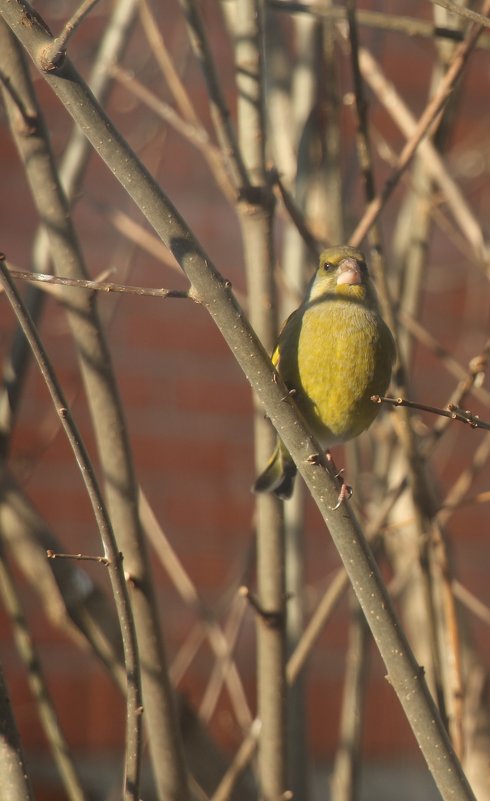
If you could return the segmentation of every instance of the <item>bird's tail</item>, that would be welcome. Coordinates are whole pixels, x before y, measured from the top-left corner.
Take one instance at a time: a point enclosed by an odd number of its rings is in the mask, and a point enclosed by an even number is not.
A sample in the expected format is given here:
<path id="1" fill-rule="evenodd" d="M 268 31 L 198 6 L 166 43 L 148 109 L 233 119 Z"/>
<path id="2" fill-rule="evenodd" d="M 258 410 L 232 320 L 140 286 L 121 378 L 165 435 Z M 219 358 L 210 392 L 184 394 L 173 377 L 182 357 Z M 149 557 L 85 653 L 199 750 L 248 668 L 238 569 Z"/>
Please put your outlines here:
<path id="1" fill-rule="evenodd" d="M 289 453 L 279 438 L 275 449 L 264 471 L 259 475 L 252 488 L 255 493 L 268 492 L 274 493 L 279 498 L 284 500 L 290 498 L 292 494 L 294 485 L 294 480 L 297 470 L 295 465 Z"/>

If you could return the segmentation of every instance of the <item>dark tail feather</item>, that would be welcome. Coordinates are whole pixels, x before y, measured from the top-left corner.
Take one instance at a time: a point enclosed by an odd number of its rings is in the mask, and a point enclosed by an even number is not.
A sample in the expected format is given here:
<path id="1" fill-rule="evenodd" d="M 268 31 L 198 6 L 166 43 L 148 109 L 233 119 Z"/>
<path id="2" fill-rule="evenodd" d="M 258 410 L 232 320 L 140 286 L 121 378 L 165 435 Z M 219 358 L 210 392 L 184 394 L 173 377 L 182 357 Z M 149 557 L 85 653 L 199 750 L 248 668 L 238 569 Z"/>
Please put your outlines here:
<path id="1" fill-rule="evenodd" d="M 253 486 L 253 491 L 257 493 L 266 492 L 271 492 L 281 499 L 285 500 L 291 497 L 294 485 L 294 480 L 297 470 L 295 465 L 288 452 L 282 443 L 279 441 L 264 471 L 259 475 Z"/>

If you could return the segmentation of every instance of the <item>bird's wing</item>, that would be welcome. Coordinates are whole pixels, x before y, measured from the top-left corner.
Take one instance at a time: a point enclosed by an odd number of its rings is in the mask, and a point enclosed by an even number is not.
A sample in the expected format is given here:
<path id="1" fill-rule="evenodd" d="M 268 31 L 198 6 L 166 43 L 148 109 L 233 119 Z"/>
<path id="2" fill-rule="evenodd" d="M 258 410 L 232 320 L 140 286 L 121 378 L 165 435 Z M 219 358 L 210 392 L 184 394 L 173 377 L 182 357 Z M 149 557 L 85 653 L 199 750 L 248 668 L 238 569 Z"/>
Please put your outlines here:
<path id="1" fill-rule="evenodd" d="M 279 372 L 279 367 L 281 352 L 281 347 L 283 342 L 285 338 L 285 333 L 287 329 L 292 321 L 297 315 L 300 309 L 296 309 L 289 315 L 282 325 L 279 332 L 277 343 L 275 347 L 271 356 L 272 362 Z"/>

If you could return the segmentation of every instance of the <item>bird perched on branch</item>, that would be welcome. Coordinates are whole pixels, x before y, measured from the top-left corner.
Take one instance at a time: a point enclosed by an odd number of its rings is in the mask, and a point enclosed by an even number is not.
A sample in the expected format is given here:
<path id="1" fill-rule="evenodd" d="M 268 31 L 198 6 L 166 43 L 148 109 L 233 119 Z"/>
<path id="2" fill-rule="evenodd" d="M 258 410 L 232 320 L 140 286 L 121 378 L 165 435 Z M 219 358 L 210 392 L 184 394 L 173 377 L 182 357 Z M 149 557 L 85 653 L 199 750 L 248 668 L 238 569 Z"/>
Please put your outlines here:
<path id="1" fill-rule="evenodd" d="M 364 256 L 360 250 L 345 245 L 324 250 L 321 254 L 318 267 L 302 304 L 289 317 L 281 330 L 272 360 L 309 426 L 325 448 L 352 439 L 368 428 L 378 414 L 380 407 L 370 400 L 372 395 L 384 395 L 390 381 L 395 355 L 395 344 L 391 333 L 381 316 L 375 290 L 368 273 Z M 253 487 L 254 492 L 274 492 L 279 498 L 286 499 L 292 495 L 296 467 L 287 449 L 278 437 L 277 445 L 265 469 L 258 477 Z"/>

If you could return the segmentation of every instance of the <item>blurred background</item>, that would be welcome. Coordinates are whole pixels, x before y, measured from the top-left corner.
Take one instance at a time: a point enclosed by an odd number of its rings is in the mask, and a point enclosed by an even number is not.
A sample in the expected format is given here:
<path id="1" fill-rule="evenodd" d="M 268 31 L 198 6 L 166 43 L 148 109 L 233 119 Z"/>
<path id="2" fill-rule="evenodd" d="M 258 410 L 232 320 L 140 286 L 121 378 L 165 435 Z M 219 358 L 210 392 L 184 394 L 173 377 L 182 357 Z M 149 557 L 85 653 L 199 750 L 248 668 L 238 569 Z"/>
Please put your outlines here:
<path id="1" fill-rule="evenodd" d="M 249 385 L 206 309 L 189 300 L 104 292 L 95 299 L 111 353 L 131 445 L 137 484 L 145 496 L 145 527 L 160 620 L 188 759 L 210 799 L 256 715 L 256 615 L 238 588 L 255 588 L 254 409 Z M 9 586 L 21 603 L 57 713 L 88 798 L 117 798 L 124 742 L 124 703 L 111 669 L 86 632 L 96 622 L 117 651 L 117 633 L 107 569 L 95 561 L 45 558 L 45 549 L 67 554 L 101 555 L 100 539 L 79 471 L 37 368 L 23 357 L 21 386 L 12 416 L 7 412 L 19 339 L 14 316 L 3 295 L 0 318 L 3 385 L 1 400 L 2 486 L 0 512 L 3 587 L 0 608 L 1 661 L 37 800 L 70 798 L 59 777 L 15 637 Z M 353 508 L 376 540 L 378 560 L 412 643 L 447 720 L 462 733 L 461 755 L 482 799 L 488 782 L 489 710 L 486 690 L 489 646 L 488 520 L 490 443 L 488 432 L 416 410 L 409 417 L 415 453 L 407 447 L 400 410 L 387 408 L 367 435 L 333 454 L 354 488 Z M 484 29 L 444 110 L 383 208 L 376 227 L 382 259 L 375 256 L 374 275 L 383 304 L 391 306 L 405 375 L 397 374 L 393 394 L 442 409 L 450 401 L 489 421 L 490 387 L 485 372 L 488 349 L 490 299 L 488 278 L 490 34 Z M 333 597 L 291 696 L 290 783 L 300 798 L 439 798 L 378 654 L 345 587 L 335 591 L 341 563 L 316 507 L 299 486 L 286 511 L 291 652 L 330 591 Z M 368 205 L 359 160 L 352 44 L 343 3 L 302 4 L 271 0 L 264 9 L 266 162 L 275 208 L 272 223 L 278 320 L 298 304 L 316 260 L 286 207 L 292 203 L 318 245 L 348 241 Z M 176 206 L 245 309 L 250 311 L 242 209 L 217 141 L 206 78 L 193 48 L 185 13 L 176 1 L 97 3 L 70 40 L 68 56 L 89 82 L 119 13 L 126 25 L 110 63 L 102 65 L 107 113 Z M 357 4 L 358 59 L 366 106 L 375 192 L 382 190 L 425 107 L 438 89 L 471 20 L 429 2 L 400 2 Z M 142 287 L 187 289 L 185 277 L 130 199 L 94 152 L 69 190 L 72 214 L 90 279 Z M 39 233 L 39 218 L 5 109 L 0 112 L 0 246 L 12 268 L 50 272 L 50 259 Z M 16 282 L 29 304 L 45 298 L 38 316 L 40 334 L 100 476 L 101 471 L 72 335 L 57 292 Z M 234 63 L 240 0 L 196 4 L 232 124 L 236 126 L 238 103 Z M 331 779 L 338 775 L 346 679 L 356 636 L 362 653 L 357 662 L 355 731 L 360 743 L 352 758 L 350 796 L 340 795 Z M 66 164 L 66 148 L 74 148 L 72 120 L 35 69 L 30 70 L 57 164 Z M 35 8 L 56 34 L 76 9 L 68 0 L 41 0 Z M 233 797 L 256 798 L 252 763 Z M 143 798 L 157 798 L 146 766 Z M 369 256 L 374 239 L 361 241 Z"/>

